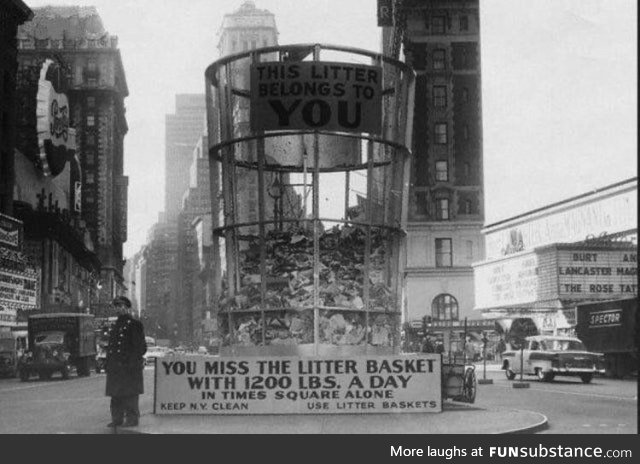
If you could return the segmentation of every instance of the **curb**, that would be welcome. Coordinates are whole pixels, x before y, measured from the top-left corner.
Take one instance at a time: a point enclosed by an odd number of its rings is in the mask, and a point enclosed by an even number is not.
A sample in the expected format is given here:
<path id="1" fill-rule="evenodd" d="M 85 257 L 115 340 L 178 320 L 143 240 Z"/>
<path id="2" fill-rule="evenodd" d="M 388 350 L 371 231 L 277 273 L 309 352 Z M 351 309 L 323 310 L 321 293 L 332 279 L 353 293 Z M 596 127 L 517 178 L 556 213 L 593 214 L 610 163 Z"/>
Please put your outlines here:
<path id="1" fill-rule="evenodd" d="M 544 415 L 535 411 L 514 409 L 504 410 L 494 410 L 492 411 L 498 411 L 506 414 L 510 414 L 514 412 L 531 414 L 538 416 L 539 420 L 532 424 L 505 430 L 499 430 L 488 433 L 497 434 L 531 434 L 548 429 L 548 418 Z M 142 430 L 135 428 L 118 428 L 111 431 L 111 434 L 134 434 L 145 435 L 150 434 L 152 435 L 158 433 L 152 430 Z M 456 407 L 460 409 L 475 409 L 474 407 L 466 404 L 456 404 Z M 160 434 L 172 434 L 178 432 L 170 432 L 160 432 Z M 450 432 L 446 432 L 442 434 L 447 434 Z"/>
<path id="2" fill-rule="evenodd" d="M 530 434 L 545 430 L 549 428 L 548 422 L 548 418 L 543 414 L 537 412 L 526 410 L 509 410 L 512 411 L 517 411 L 526 412 L 538 415 L 542 417 L 541 421 L 537 423 L 532 425 L 514 429 L 509 430 L 502 432 L 497 432 L 497 434 Z"/>

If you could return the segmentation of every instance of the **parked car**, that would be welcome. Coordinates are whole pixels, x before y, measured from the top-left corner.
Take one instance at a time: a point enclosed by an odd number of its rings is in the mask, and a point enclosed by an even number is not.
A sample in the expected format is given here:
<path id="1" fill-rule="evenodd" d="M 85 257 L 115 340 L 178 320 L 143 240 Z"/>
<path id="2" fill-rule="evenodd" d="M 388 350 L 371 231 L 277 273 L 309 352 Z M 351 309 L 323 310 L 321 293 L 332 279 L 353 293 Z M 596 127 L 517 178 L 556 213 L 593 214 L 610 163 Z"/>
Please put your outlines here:
<path id="1" fill-rule="evenodd" d="M 526 337 L 523 350 L 508 350 L 503 353 L 503 363 L 502 368 L 505 372 L 508 379 L 513 380 L 519 373 L 522 365 L 523 375 L 536 375 L 540 381 L 551 382 L 557 375 L 566 376 L 579 376 L 583 383 L 590 383 L 595 374 L 604 374 L 604 355 L 587 351 L 583 343 L 578 338 L 557 336 L 538 335 Z"/>
<path id="2" fill-rule="evenodd" d="M 151 346 L 153 347 L 148 347 L 147 351 L 144 355 L 145 363 L 147 365 L 155 365 L 155 359 L 162 358 L 168 355 L 174 354 L 173 350 L 166 347 L 156 346 Z"/>
<path id="3" fill-rule="evenodd" d="M 208 349 L 204 346 L 199 346 L 197 350 L 197 354 L 204 355 L 210 354 L 209 353 Z"/>

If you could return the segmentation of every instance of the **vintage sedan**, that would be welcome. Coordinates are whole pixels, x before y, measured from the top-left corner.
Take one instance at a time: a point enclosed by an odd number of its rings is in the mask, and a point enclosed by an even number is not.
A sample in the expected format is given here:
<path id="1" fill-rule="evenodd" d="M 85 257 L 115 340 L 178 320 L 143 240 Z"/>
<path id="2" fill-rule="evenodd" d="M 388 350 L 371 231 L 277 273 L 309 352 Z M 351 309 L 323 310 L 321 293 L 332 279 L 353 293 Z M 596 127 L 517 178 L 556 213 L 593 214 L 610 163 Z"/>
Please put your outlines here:
<path id="1" fill-rule="evenodd" d="M 553 380 L 556 375 L 580 377 L 583 383 L 589 383 L 595 374 L 604 374 L 604 355 L 587 351 L 584 345 L 579 339 L 571 337 L 539 335 L 527 337 L 524 342 L 524 350 L 506 350 L 502 355 L 503 362 L 502 367 L 508 379 L 513 380 L 520 371 L 522 365 L 523 374 L 536 376 L 542 381 L 549 382 Z"/>

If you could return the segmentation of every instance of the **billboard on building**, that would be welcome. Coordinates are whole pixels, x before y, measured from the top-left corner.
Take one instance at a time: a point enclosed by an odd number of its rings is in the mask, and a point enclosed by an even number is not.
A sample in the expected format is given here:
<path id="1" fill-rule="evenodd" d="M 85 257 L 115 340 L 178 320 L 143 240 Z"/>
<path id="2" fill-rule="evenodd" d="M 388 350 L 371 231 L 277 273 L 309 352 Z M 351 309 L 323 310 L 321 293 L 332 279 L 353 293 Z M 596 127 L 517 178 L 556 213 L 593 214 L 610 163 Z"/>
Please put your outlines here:
<path id="1" fill-rule="evenodd" d="M 9 249 L 15 251 L 21 250 L 23 237 L 23 226 L 21 221 L 6 215 L 0 214 L 0 249 Z"/>
<path id="2" fill-rule="evenodd" d="M 492 226 L 488 226 L 485 230 L 486 255 L 488 259 L 556 243 L 569 243 L 582 241 L 591 236 L 598 236 L 604 233 L 609 234 L 637 229 L 637 181 L 607 190 L 607 194 L 601 193 L 596 196 L 582 198 L 577 202 L 567 202 Z"/>
<path id="3" fill-rule="evenodd" d="M 67 95 L 63 91 L 62 85 L 65 81 L 61 77 L 63 71 L 58 64 L 48 58 L 43 64 L 38 82 L 37 103 L 36 110 L 39 153 L 36 163 L 45 176 L 56 176 L 62 172 L 67 162 L 71 160 L 76 150 L 75 130 L 70 125 L 70 109 Z"/>

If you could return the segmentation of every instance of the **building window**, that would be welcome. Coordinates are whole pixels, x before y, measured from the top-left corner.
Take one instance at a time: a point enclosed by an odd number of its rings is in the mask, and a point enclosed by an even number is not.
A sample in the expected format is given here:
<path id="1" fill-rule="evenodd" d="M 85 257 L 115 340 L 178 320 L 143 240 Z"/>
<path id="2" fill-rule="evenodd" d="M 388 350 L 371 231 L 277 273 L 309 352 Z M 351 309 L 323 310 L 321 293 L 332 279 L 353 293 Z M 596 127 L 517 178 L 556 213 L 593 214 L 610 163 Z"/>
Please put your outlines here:
<path id="1" fill-rule="evenodd" d="M 436 216 L 437 220 L 450 220 L 449 213 L 449 198 L 437 198 L 436 201 Z"/>
<path id="2" fill-rule="evenodd" d="M 93 134 L 87 134 L 86 137 L 86 144 L 89 146 L 94 146 L 95 144 L 95 135 Z"/>
<path id="3" fill-rule="evenodd" d="M 472 214 L 472 201 L 470 200 L 465 200 L 464 205 L 464 213 L 467 214 Z"/>
<path id="4" fill-rule="evenodd" d="M 445 123 L 438 123 L 434 125 L 435 139 L 435 143 L 438 144 L 447 144 L 447 124 Z"/>
<path id="5" fill-rule="evenodd" d="M 432 317 L 436 320 L 441 321 L 458 320 L 459 316 L 458 304 L 456 299 L 449 294 L 440 294 L 433 299 L 432 306 Z"/>
<path id="6" fill-rule="evenodd" d="M 433 51 L 433 69 L 436 70 L 445 69 L 445 50 L 443 49 L 437 49 Z"/>
<path id="7" fill-rule="evenodd" d="M 437 108 L 445 108 L 447 105 L 447 101 L 446 86 L 433 86 L 433 106 Z"/>
<path id="8" fill-rule="evenodd" d="M 471 172 L 470 167 L 470 163 L 466 162 L 464 164 L 464 173 L 465 179 L 469 179 L 470 177 Z"/>
<path id="9" fill-rule="evenodd" d="M 93 166 L 95 163 L 95 154 L 92 152 L 86 152 L 85 155 L 86 162 L 87 166 Z"/>
<path id="10" fill-rule="evenodd" d="M 90 108 L 94 108 L 96 102 L 95 97 L 91 96 L 87 97 L 87 107 Z"/>
<path id="11" fill-rule="evenodd" d="M 89 114 L 86 118 L 86 125 L 89 127 L 94 127 L 95 125 L 95 117 L 93 114 Z"/>
<path id="12" fill-rule="evenodd" d="M 452 267 L 452 240 L 449 238 L 441 238 L 435 239 L 436 257 L 436 267 Z"/>
<path id="13" fill-rule="evenodd" d="M 432 33 L 435 34 L 444 34 L 445 32 L 445 17 L 443 16 L 433 16 L 431 19 Z"/>
<path id="14" fill-rule="evenodd" d="M 87 184 L 93 184 L 95 180 L 94 173 L 87 173 L 85 179 Z"/>
<path id="15" fill-rule="evenodd" d="M 473 241 L 469 240 L 468 240 L 464 243 L 466 243 L 466 258 L 468 262 L 472 262 L 473 260 Z"/>
<path id="16" fill-rule="evenodd" d="M 97 69 L 97 64 L 95 60 L 93 59 L 89 59 L 87 67 L 88 67 L 88 71 L 95 72 Z"/>
<path id="17" fill-rule="evenodd" d="M 97 86 L 97 79 L 95 78 L 88 78 L 87 81 L 87 85 L 93 87 Z"/>
<path id="18" fill-rule="evenodd" d="M 468 16 L 464 15 L 461 15 L 459 18 L 459 30 L 462 31 L 468 31 Z"/>
<path id="19" fill-rule="evenodd" d="M 462 90 L 462 99 L 464 103 L 468 102 L 469 98 L 469 93 L 468 88 L 464 87 Z"/>
<path id="20" fill-rule="evenodd" d="M 437 161 L 435 167 L 436 165 L 436 181 L 448 182 L 448 162 L 446 161 Z"/>
<path id="21" fill-rule="evenodd" d="M 251 48 L 252 50 L 257 48 L 257 42 L 256 40 L 252 40 L 251 43 Z"/>
<path id="22" fill-rule="evenodd" d="M 243 41 L 243 51 L 247 51 L 249 49 L 249 45 L 248 41 Z"/>

